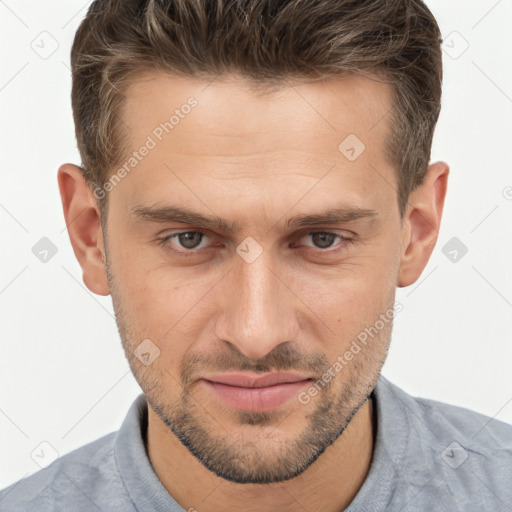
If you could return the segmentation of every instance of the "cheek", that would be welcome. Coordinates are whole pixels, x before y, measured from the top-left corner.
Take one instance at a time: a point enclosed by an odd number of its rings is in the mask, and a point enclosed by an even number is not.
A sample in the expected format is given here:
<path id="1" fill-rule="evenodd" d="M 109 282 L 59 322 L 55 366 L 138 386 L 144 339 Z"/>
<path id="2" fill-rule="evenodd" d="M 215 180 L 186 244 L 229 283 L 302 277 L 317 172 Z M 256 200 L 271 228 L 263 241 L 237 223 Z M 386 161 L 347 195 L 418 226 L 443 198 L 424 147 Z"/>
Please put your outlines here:
<path id="1" fill-rule="evenodd" d="M 135 329 L 137 334 L 154 340 L 159 347 L 166 364 L 180 359 L 188 349 L 197 339 L 207 324 L 210 313 L 206 310 L 211 307 L 211 302 L 213 295 L 209 295 L 217 280 L 212 277 L 208 279 L 186 277 L 179 270 L 159 265 L 152 269 L 134 268 L 132 272 L 128 272 L 128 267 L 124 268 L 124 282 L 122 287 L 123 301 L 127 306 L 131 316 L 128 320 Z"/>
<path id="2" fill-rule="evenodd" d="M 292 289 L 309 309 L 310 329 L 319 324 L 327 324 L 330 330 L 323 328 L 320 337 L 325 340 L 330 339 L 328 343 L 335 351 L 339 351 L 367 327 L 371 326 L 392 307 L 395 289 L 397 266 L 393 261 L 392 251 L 384 252 L 382 248 L 376 248 L 347 260 L 345 264 L 322 273 L 311 274 L 306 272 L 295 276 Z M 378 257 L 379 253 L 388 255 Z"/>

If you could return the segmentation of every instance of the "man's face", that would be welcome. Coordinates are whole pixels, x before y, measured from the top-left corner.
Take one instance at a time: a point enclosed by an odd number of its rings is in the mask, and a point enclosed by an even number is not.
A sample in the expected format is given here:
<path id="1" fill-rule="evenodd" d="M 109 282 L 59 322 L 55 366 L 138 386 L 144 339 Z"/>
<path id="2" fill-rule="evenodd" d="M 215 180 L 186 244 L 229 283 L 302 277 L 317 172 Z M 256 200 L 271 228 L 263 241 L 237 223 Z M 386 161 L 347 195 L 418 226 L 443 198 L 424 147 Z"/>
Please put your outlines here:
<path id="1" fill-rule="evenodd" d="M 229 481 L 261 483 L 286 480 L 304 471 L 343 431 L 375 385 L 389 345 L 401 245 L 401 225 L 398 211 L 396 171 L 384 156 L 391 98 L 390 86 L 353 75 L 321 83 L 283 83 L 281 90 L 258 96 L 242 79 L 206 82 L 154 74 L 131 85 L 123 115 L 132 152 L 146 145 L 128 174 L 110 191 L 106 241 L 108 277 L 120 334 L 133 372 L 156 415 L 207 468 Z M 222 376 L 242 373 L 254 377 L 277 372 L 291 373 L 299 383 L 252 389 L 211 383 Z M 168 217 L 172 206 L 226 223 L 200 227 L 192 217 L 181 223 Z M 342 209 L 364 211 L 326 224 L 310 218 L 299 224 L 296 219 Z M 160 126 L 175 114 L 171 128 Z"/>

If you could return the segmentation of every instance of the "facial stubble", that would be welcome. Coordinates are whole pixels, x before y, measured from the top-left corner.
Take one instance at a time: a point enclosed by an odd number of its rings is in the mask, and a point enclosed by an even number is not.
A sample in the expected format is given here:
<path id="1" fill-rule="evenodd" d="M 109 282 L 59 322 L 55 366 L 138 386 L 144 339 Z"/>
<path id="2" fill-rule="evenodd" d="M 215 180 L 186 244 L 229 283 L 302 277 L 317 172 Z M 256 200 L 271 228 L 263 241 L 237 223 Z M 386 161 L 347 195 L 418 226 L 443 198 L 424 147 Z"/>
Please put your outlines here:
<path id="1" fill-rule="evenodd" d="M 324 354 L 305 357 L 289 344 L 281 344 L 263 358 L 251 360 L 240 353 L 217 354 L 210 357 L 196 354 L 188 354 L 182 362 L 179 378 L 174 377 L 156 361 L 150 366 L 144 366 L 134 354 L 139 338 L 130 325 L 119 288 L 113 275 L 107 254 L 106 269 L 118 328 L 126 356 L 135 378 L 143 391 L 149 405 L 173 434 L 202 465 L 219 477 L 239 484 L 266 484 L 289 480 L 301 474 L 317 460 L 344 432 L 357 412 L 371 396 L 386 357 L 393 322 L 372 341 L 377 347 L 368 346 L 350 368 L 344 368 L 337 377 L 325 383 L 314 400 L 304 405 L 297 400 L 286 414 L 281 411 L 260 412 L 242 411 L 230 411 L 215 415 L 216 407 L 213 403 L 201 403 L 194 392 L 197 382 L 193 377 L 199 375 L 203 367 L 217 370 L 248 370 L 264 372 L 308 369 L 320 377 L 328 366 L 328 360 Z M 301 411 L 308 423 L 297 436 L 286 438 L 286 426 Z M 180 388 L 180 397 L 173 400 L 168 390 Z M 240 434 L 241 430 L 252 429 L 251 434 L 245 437 Z"/>

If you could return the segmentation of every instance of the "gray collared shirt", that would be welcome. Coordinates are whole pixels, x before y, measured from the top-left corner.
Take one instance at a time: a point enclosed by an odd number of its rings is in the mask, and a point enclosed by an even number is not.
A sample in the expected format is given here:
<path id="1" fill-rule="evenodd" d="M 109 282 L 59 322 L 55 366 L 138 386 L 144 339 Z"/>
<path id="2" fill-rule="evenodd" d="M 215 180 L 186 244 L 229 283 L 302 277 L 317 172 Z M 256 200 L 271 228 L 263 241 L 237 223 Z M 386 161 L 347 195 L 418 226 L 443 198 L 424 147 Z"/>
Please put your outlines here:
<path id="1" fill-rule="evenodd" d="M 512 426 L 469 410 L 426 399 L 414 398 L 381 376 L 373 392 L 377 425 L 374 453 L 369 473 L 363 485 L 346 512 L 417 511 L 512 512 Z M 152 468 L 145 446 L 147 423 L 147 404 L 142 393 L 134 400 L 120 429 L 59 458 L 49 466 L 0 491 L 0 512 L 94 511 L 113 512 L 185 512 L 165 489 Z"/>

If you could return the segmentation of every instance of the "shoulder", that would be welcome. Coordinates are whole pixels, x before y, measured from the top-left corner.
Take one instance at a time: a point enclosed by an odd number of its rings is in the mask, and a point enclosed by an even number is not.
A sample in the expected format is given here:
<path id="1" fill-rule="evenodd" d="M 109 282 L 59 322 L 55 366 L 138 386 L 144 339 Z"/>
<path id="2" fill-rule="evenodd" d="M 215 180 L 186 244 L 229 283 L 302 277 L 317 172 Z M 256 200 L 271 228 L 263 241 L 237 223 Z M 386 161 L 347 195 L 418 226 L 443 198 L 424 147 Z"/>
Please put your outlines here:
<path id="1" fill-rule="evenodd" d="M 120 501 L 124 493 L 123 485 L 118 473 L 114 456 L 114 442 L 117 432 L 113 432 L 58 458 L 50 465 L 0 491 L 0 509 L 4 512 L 15 512 L 35 511 L 39 512 L 73 510 L 79 512 L 91 510 L 122 510 L 125 504 L 120 502 L 118 507 L 114 501 Z M 127 506 L 124 510 L 131 510 Z"/>
<path id="2" fill-rule="evenodd" d="M 440 434 L 444 433 L 458 436 L 462 438 L 478 438 L 503 443 L 509 447 L 512 447 L 512 425 L 469 409 L 435 400 L 413 396 L 385 379 L 381 378 L 385 386 L 381 386 L 381 390 L 386 390 L 386 394 L 392 394 L 402 405 L 404 411 L 413 422 L 421 421 Z"/>
<path id="3" fill-rule="evenodd" d="M 512 458 L 512 425 L 469 409 L 435 400 L 411 396 L 396 386 L 392 385 L 396 397 L 401 401 L 410 422 L 416 429 L 429 430 L 428 439 L 443 441 L 452 440 L 471 447 L 479 448 L 484 452 L 490 452 L 498 448 L 504 457 Z"/>
<path id="4" fill-rule="evenodd" d="M 506 510 L 512 503 L 512 425 L 468 409 L 434 400 L 412 396 L 383 378 L 380 388 L 383 403 L 401 410 L 405 446 L 400 473 L 406 487 L 420 491 L 413 501 L 418 510 L 434 501 L 449 505 L 439 510 L 447 510 L 454 506 L 460 507 L 464 510 Z"/>

